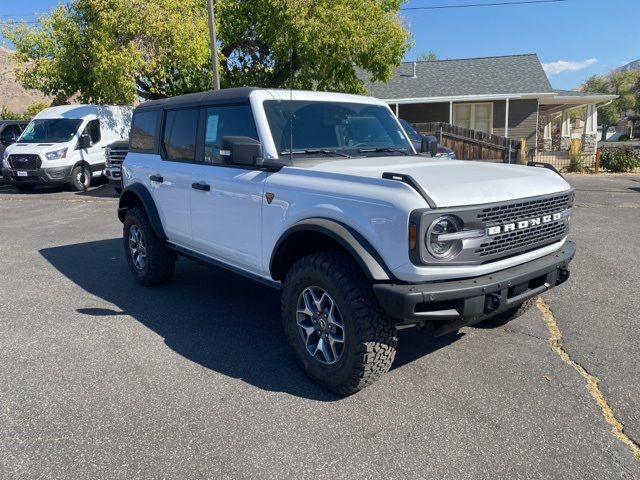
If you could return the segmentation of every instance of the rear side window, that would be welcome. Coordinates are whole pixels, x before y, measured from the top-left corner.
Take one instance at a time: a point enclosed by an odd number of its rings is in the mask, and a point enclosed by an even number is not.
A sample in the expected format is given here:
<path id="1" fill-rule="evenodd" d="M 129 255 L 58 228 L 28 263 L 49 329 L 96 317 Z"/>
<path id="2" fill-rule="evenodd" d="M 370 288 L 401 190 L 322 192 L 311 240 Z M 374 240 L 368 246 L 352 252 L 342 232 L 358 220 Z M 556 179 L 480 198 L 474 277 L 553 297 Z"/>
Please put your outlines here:
<path id="1" fill-rule="evenodd" d="M 130 151 L 149 151 L 155 149 L 155 136 L 159 113 L 156 111 L 150 111 L 146 112 L 139 112 L 134 114 L 132 122 L 130 145 Z"/>
<path id="2" fill-rule="evenodd" d="M 252 113 L 249 105 L 236 105 L 232 106 L 212 107 L 207 109 L 206 116 L 204 159 L 205 163 L 222 164 L 220 150 L 222 147 L 222 138 L 226 136 L 247 136 L 259 141 Z"/>
<path id="3" fill-rule="evenodd" d="M 199 116 L 199 109 L 185 109 L 183 110 L 167 111 L 164 128 L 163 139 L 163 145 L 164 151 L 168 160 L 188 162 L 193 162 L 195 158 L 196 141 Z"/>

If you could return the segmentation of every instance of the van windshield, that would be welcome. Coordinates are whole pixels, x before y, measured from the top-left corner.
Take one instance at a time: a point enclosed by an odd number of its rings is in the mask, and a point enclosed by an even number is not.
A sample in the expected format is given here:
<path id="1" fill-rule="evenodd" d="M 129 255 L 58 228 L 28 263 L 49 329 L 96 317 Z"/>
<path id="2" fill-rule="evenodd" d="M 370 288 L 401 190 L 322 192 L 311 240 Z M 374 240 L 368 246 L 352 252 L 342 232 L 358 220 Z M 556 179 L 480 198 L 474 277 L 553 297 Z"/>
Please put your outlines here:
<path id="1" fill-rule="evenodd" d="M 264 108 L 276 148 L 280 155 L 309 156 L 321 154 L 329 154 L 342 157 L 361 157 L 375 155 L 385 151 L 391 154 L 414 154 L 411 145 L 391 112 L 385 107 L 378 105 L 340 102 L 300 101 L 270 101 L 264 101 Z"/>
<path id="2" fill-rule="evenodd" d="M 72 139 L 82 123 L 82 119 L 36 119 L 31 121 L 18 140 L 21 143 L 66 143 Z"/>

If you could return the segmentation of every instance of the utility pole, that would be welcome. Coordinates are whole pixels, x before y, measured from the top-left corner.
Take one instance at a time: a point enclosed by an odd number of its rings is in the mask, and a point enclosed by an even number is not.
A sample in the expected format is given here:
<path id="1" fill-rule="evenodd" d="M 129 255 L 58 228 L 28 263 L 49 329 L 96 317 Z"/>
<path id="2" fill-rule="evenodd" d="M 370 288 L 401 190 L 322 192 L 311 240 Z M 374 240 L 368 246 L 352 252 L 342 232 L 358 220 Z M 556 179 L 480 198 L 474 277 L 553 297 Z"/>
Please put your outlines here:
<path id="1" fill-rule="evenodd" d="M 215 20 L 213 0 L 208 0 L 208 12 L 209 28 L 211 47 L 211 56 L 214 82 L 213 83 L 213 90 L 219 90 L 220 88 L 219 76 L 218 67 L 217 48 L 216 39 Z"/>

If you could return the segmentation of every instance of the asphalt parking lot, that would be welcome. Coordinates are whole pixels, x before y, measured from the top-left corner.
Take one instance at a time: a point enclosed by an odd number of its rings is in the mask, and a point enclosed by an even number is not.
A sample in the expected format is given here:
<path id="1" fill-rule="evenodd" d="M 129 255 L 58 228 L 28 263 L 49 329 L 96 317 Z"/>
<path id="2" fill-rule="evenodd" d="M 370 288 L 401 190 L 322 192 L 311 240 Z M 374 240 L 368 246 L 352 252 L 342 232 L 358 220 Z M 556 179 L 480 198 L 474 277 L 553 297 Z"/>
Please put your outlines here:
<path id="1" fill-rule="evenodd" d="M 584 377 L 574 368 L 577 364 L 599 379 L 600 393 L 631 440 L 640 441 L 640 371 L 638 360 L 640 337 L 640 176 L 569 176 L 577 191 L 572 239 L 579 245 L 570 283 L 543 296 L 561 332 L 563 348 L 575 366 L 550 348 L 550 331 L 540 308 L 506 325 L 481 325 L 435 340 L 415 329 L 400 331 L 399 352 L 391 372 L 375 385 L 347 399 L 334 397 L 314 385 L 298 369 L 279 329 L 279 293 L 234 275 L 180 259 L 175 278 L 165 286 L 148 290 L 136 284 L 126 268 L 116 213 L 117 202 L 106 185 L 81 193 L 50 189 L 22 195 L 0 185 L 0 479 L 81 478 L 177 478 L 181 479 L 230 478 L 523 478 L 620 479 L 640 478 L 640 460 L 613 432 Z"/>

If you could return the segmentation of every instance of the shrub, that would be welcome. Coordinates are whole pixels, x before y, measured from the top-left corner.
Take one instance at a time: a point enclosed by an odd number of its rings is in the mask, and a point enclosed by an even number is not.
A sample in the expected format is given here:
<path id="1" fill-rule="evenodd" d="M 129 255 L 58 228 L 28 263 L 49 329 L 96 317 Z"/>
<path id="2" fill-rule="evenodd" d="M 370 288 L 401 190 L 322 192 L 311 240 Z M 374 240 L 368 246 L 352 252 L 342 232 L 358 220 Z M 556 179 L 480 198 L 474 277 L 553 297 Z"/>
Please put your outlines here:
<path id="1" fill-rule="evenodd" d="M 619 136 L 618 141 L 622 142 L 630 140 L 630 139 L 629 135 L 625 134 Z"/>
<path id="2" fill-rule="evenodd" d="M 570 154 L 570 161 L 569 165 L 564 169 L 570 173 L 590 173 L 591 169 L 585 164 L 584 160 L 584 156 L 578 153 L 579 154 Z"/>
<path id="3" fill-rule="evenodd" d="M 640 167 L 640 153 L 630 146 L 603 148 L 600 161 L 603 168 L 611 172 L 628 172 Z"/>

